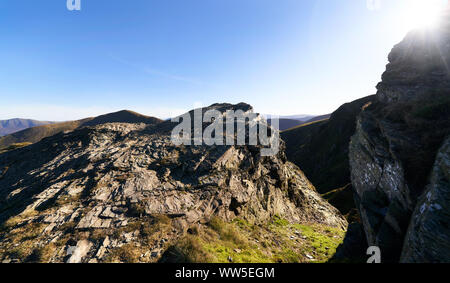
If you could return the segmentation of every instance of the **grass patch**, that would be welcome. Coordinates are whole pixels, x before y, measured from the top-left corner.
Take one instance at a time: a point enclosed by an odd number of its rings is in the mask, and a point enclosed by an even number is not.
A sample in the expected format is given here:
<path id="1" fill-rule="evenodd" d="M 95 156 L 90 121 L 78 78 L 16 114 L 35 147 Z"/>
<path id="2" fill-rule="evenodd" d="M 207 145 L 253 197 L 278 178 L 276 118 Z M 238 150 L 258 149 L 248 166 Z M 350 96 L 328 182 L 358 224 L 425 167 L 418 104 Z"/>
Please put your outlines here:
<path id="1" fill-rule="evenodd" d="M 302 236 L 305 237 L 306 243 L 304 246 L 303 252 L 308 253 L 312 256 L 316 258 L 318 262 L 325 262 L 334 255 L 338 246 L 342 243 L 345 233 L 340 230 L 335 228 L 318 225 L 308 225 L 294 224 L 292 227 L 299 230 Z"/>
<path id="2" fill-rule="evenodd" d="M 181 239 L 176 245 L 171 247 L 166 251 L 165 255 L 170 257 L 170 261 L 174 262 L 193 263 L 200 263 L 217 262 L 216 256 L 205 248 L 205 244 L 199 236 L 188 235 Z"/>
<path id="3" fill-rule="evenodd" d="M 242 247 L 246 245 L 246 239 L 241 236 L 243 235 L 240 234 L 238 229 L 236 229 L 235 225 L 229 225 L 217 217 L 213 217 L 209 223 L 208 222 L 208 226 L 212 228 L 219 236 L 220 240 L 227 242 L 231 242 L 238 246 Z"/>
<path id="4" fill-rule="evenodd" d="M 127 226 L 114 230 L 114 232 L 109 235 L 112 239 L 122 240 L 122 234 L 133 232 L 138 232 L 138 241 L 129 243 L 111 250 L 108 253 L 101 261 L 109 263 L 122 262 L 128 263 L 147 262 L 152 262 L 156 259 L 151 257 L 149 252 L 153 248 L 161 243 L 161 239 L 165 238 L 173 228 L 171 219 L 165 215 L 154 215 L 150 216 L 138 218 L 134 222 L 130 222 Z M 98 243 L 108 235 L 99 230 L 96 234 L 95 230 L 90 237 Z M 163 243 L 166 247 L 170 245 L 170 243 Z M 145 255 L 142 258 L 141 255 Z"/>
<path id="5" fill-rule="evenodd" d="M 28 262 L 35 263 L 49 263 L 53 255 L 55 254 L 57 247 L 55 244 L 51 243 L 45 245 L 41 247 L 35 248 L 32 252 L 30 256 L 29 255 L 26 261 Z"/>
<path id="6" fill-rule="evenodd" d="M 112 263 L 118 263 L 122 262 L 129 263 L 138 263 L 140 258 L 141 252 L 140 248 L 138 247 L 133 243 L 129 243 L 115 249 L 109 254 L 107 260 L 105 261 Z"/>
<path id="7" fill-rule="evenodd" d="M 22 226 L 18 228 L 14 228 L 7 233 L 3 241 L 3 245 L 0 248 L 0 255 L 3 255 L 3 258 L 17 259 L 21 261 L 25 261 L 29 258 L 36 248 L 40 248 L 37 239 L 42 233 L 46 225 L 34 223 L 30 223 Z"/>
<path id="8" fill-rule="evenodd" d="M 290 263 L 313 262 L 327 262 L 334 254 L 336 249 L 343 240 L 345 232 L 335 228 L 317 224 L 291 224 L 280 216 L 275 216 L 267 224 L 256 225 L 238 218 L 229 223 L 217 218 L 212 218 L 208 224 L 201 226 L 196 234 L 187 235 L 170 248 L 162 258 L 161 262 L 190 262 L 213 263 L 275 263 L 279 262 Z"/>
<path id="9" fill-rule="evenodd" d="M 289 225 L 289 222 L 285 219 L 284 219 L 277 215 L 274 216 L 272 221 L 274 225 L 282 227 Z"/>

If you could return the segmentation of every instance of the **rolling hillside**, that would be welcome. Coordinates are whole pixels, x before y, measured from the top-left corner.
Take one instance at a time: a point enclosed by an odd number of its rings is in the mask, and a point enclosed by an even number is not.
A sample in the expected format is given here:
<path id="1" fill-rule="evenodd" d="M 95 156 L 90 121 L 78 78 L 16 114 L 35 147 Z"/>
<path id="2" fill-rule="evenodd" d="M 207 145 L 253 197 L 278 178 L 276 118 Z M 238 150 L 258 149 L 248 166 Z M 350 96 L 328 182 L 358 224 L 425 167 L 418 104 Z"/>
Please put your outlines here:
<path id="1" fill-rule="evenodd" d="M 0 136 L 3 136 L 18 132 L 25 129 L 43 125 L 52 124 L 53 122 L 44 121 L 40 121 L 28 119 L 22 119 L 17 118 L 13 119 L 5 120 L 0 120 Z"/>
<path id="2" fill-rule="evenodd" d="M 71 131 L 81 127 L 98 125 L 108 123 L 118 122 L 123 123 L 135 123 L 156 124 L 163 121 L 156 118 L 143 115 L 132 111 L 125 110 L 117 112 L 103 115 L 93 118 L 89 118 L 73 121 L 57 123 L 26 129 L 16 133 L 2 137 L 0 137 L 0 149 L 4 149 L 17 144 L 35 143 L 47 137 L 52 136 L 58 133 L 66 131 Z"/>

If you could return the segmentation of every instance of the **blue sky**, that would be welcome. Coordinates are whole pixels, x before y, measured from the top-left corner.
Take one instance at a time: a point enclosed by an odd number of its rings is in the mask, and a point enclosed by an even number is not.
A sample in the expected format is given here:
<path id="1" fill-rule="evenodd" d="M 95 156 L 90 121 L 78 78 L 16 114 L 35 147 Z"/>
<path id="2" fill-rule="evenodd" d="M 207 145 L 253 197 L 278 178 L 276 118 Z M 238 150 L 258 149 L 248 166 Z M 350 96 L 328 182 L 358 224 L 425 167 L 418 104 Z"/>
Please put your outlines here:
<path id="1" fill-rule="evenodd" d="M 257 112 L 287 115 L 329 113 L 344 103 L 374 93 L 385 67 L 390 49 L 403 38 L 407 29 L 399 16 L 404 12 L 409 0 L 383 0 L 379 9 L 369 9 L 365 0 L 102 0 L 81 0 L 82 11 L 67 11 L 66 0 L 0 0 L 0 120 L 17 117 L 47 120 L 71 120 L 123 109 L 135 110 L 144 114 L 166 118 L 192 108 L 196 104 L 207 105 L 218 102 L 246 102 L 252 104 Z"/>

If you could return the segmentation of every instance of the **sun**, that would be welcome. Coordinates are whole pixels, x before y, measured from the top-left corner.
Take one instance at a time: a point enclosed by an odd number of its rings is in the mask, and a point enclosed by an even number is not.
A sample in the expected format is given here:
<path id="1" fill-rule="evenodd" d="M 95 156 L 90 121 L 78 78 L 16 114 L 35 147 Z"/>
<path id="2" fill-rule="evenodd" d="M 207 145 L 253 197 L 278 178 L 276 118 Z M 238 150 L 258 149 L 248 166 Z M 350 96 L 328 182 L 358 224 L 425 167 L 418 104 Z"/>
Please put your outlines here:
<path id="1" fill-rule="evenodd" d="M 440 14 L 443 9 L 447 4 L 448 1 L 438 0 L 409 0 L 405 11 L 404 16 L 403 24 L 405 25 L 405 29 L 411 30 L 412 29 L 418 29 L 433 28 L 437 26 Z"/>

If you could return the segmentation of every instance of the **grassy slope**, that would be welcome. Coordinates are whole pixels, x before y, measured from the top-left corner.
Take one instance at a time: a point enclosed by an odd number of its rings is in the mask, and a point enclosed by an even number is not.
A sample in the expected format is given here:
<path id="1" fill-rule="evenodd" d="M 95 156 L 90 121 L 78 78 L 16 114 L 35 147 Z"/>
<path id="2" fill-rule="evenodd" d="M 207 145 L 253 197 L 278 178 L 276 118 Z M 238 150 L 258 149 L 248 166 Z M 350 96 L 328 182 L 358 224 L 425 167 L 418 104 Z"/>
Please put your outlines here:
<path id="1" fill-rule="evenodd" d="M 0 136 L 2 136 L 14 133 L 28 128 L 45 125 L 50 124 L 54 123 L 53 122 L 45 121 L 40 121 L 28 119 L 24 119 L 16 118 L 17 119 L 1 120 L 0 121 Z"/>
<path id="2" fill-rule="evenodd" d="M 74 130 L 82 124 L 88 121 L 90 119 L 85 119 L 81 120 L 52 124 L 26 129 L 22 131 L 6 136 L 0 138 L 0 148 L 5 148 L 9 146 L 14 144 L 27 143 L 35 143 L 46 137 L 48 137 L 64 131 Z"/>
<path id="3" fill-rule="evenodd" d="M 152 257 L 150 252 L 155 243 L 162 243 L 161 249 L 166 250 L 159 262 L 225 263 L 229 262 L 240 263 L 299 263 L 310 262 L 317 263 L 329 261 L 335 253 L 336 249 L 343 241 L 345 232 L 336 228 L 315 224 L 292 224 L 278 216 L 268 223 L 261 225 L 255 225 L 238 218 L 230 223 L 224 222 L 218 218 L 213 218 L 209 223 L 191 227 L 185 235 L 180 238 L 172 239 L 170 235 L 173 230 L 173 223 L 171 219 L 163 215 L 139 218 L 124 227 L 116 229 L 94 229 L 83 231 L 74 229 L 76 223 L 68 222 L 61 227 L 62 233 L 59 239 L 49 244 L 45 241 L 35 240 L 43 236 L 46 225 L 41 223 L 29 223 L 23 226 L 19 223 L 27 223 L 27 219 L 37 216 L 35 212 L 29 212 L 10 219 L 0 227 L 0 236 L 6 239 L 0 246 L 0 253 L 7 258 L 17 259 L 21 262 L 39 262 L 44 263 L 62 252 L 68 241 L 76 242 L 85 238 L 97 246 L 101 245 L 107 236 L 111 241 L 119 240 L 124 233 L 139 233 L 138 241 L 133 241 L 113 249 L 108 249 L 106 257 L 102 262 L 114 263 L 123 262 L 129 263 L 150 262 L 155 262 L 157 258 Z M 65 253 L 59 256 L 61 261 Z M 162 242 L 166 236 L 169 240 Z"/>
<path id="4" fill-rule="evenodd" d="M 271 222 L 263 225 L 253 225 L 241 219 L 236 219 L 230 223 L 226 223 L 216 218 L 212 219 L 207 225 L 197 229 L 173 245 L 163 257 L 162 262 L 193 262 L 216 263 L 275 263 L 279 262 L 290 263 L 313 262 L 327 262 L 334 254 L 337 247 L 343 240 L 345 232 L 334 228 L 316 224 L 292 224 L 276 216 Z"/>

